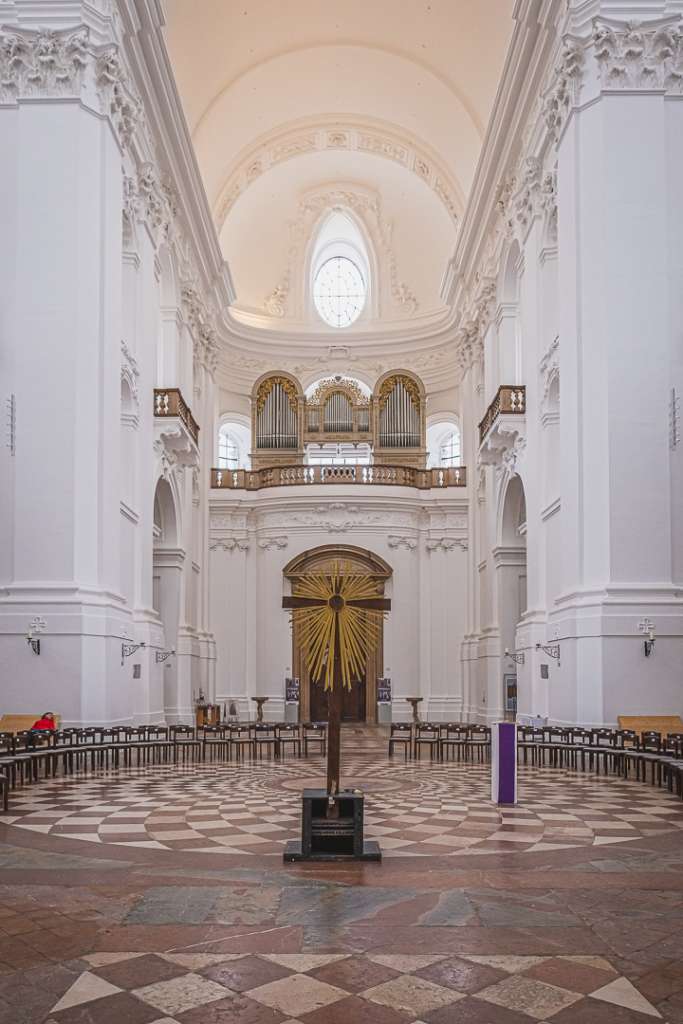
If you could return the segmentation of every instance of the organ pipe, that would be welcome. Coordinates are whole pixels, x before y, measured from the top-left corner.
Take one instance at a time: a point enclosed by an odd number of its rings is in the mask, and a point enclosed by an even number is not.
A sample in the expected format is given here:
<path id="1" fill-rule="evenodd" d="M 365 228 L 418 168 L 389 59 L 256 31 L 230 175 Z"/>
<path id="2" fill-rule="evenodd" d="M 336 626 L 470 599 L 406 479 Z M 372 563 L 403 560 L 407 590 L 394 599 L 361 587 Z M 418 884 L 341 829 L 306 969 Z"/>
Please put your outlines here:
<path id="1" fill-rule="evenodd" d="M 392 448 L 411 448 L 420 446 L 420 413 L 410 393 L 402 381 L 398 380 L 394 384 L 380 413 L 380 446 Z"/>
<path id="2" fill-rule="evenodd" d="M 261 408 L 257 414 L 257 449 L 297 449 L 297 423 L 296 410 L 293 406 L 289 396 L 279 382 L 275 382 L 266 396 Z"/>

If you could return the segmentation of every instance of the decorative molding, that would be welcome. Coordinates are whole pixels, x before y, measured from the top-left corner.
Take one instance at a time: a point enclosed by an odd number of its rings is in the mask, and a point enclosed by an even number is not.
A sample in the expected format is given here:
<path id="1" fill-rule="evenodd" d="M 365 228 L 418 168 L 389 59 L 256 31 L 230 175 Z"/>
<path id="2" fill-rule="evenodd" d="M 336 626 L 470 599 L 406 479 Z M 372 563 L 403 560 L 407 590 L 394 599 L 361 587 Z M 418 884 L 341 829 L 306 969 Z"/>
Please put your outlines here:
<path id="1" fill-rule="evenodd" d="M 464 198 L 443 165 L 422 145 L 396 126 L 378 122 L 345 121 L 330 127 L 329 123 L 318 120 L 306 128 L 298 124 L 279 133 L 277 138 L 263 137 L 243 155 L 222 186 L 214 211 L 214 218 L 218 232 L 222 230 L 229 213 L 237 200 L 256 180 L 273 167 L 303 154 L 343 149 L 383 157 L 401 165 L 431 187 L 445 208 L 451 220 L 457 223 L 464 205 Z"/>
<path id="2" fill-rule="evenodd" d="M 516 436 L 513 444 L 505 449 L 502 453 L 501 460 L 501 469 L 511 476 L 518 472 L 518 463 L 526 448 L 526 438 L 521 436 Z"/>
<path id="3" fill-rule="evenodd" d="M 139 513 L 133 509 L 125 502 L 121 499 L 120 504 L 120 512 L 122 516 L 135 525 L 137 525 L 139 521 Z"/>
<path id="4" fill-rule="evenodd" d="M 118 47 L 114 45 L 108 48 L 97 57 L 95 67 L 96 82 L 104 110 L 108 110 L 112 124 L 123 149 L 128 148 L 143 117 L 142 103 L 131 87 L 128 75 L 121 58 Z"/>
<path id="5" fill-rule="evenodd" d="M 409 551 L 415 550 L 418 546 L 418 541 L 414 537 L 390 535 L 387 539 L 388 548 L 393 549 L 404 548 Z"/>
<path id="6" fill-rule="evenodd" d="M 250 547 L 250 542 L 244 538 L 228 537 L 214 540 L 210 544 L 210 551 L 223 550 L 229 552 L 237 551 L 244 552 L 248 551 Z"/>
<path id="7" fill-rule="evenodd" d="M 607 90 L 663 91 L 679 95 L 683 93 L 683 20 L 677 15 L 650 21 L 623 21 L 605 18 L 595 18 L 593 24 L 592 43 L 601 87 Z"/>
<path id="8" fill-rule="evenodd" d="M 407 284 L 399 279 L 397 263 L 392 244 L 392 224 L 384 219 L 379 193 L 348 186 L 323 189 L 314 189 L 300 198 L 297 218 L 289 224 L 290 240 L 288 251 L 288 264 L 275 288 L 264 300 L 264 310 L 270 316 L 282 318 L 289 314 L 290 294 L 294 291 L 296 302 L 301 304 L 301 308 L 293 311 L 298 317 L 302 312 L 305 289 L 304 274 L 304 254 L 313 226 L 327 210 L 350 210 L 362 221 L 375 248 L 383 254 L 388 272 L 388 283 L 391 296 L 401 312 L 411 316 L 418 312 L 419 305 L 418 300 Z"/>
<path id="9" fill-rule="evenodd" d="M 544 426 L 551 422 L 556 421 L 559 417 L 559 409 L 555 407 L 551 400 L 551 390 L 554 383 L 559 382 L 560 366 L 559 334 L 552 341 L 539 363 L 539 372 L 541 380 L 541 399 L 539 407 L 542 422 Z"/>
<path id="10" fill-rule="evenodd" d="M 28 631 L 29 633 L 44 632 L 47 628 L 47 623 L 44 617 L 40 616 L 36 616 L 29 622 Z"/>
<path id="11" fill-rule="evenodd" d="M 258 541 L 258 546 L 263 550 L 269 550 L 273 549 L 280 550 L 284 550 L 288 545 L 288 536 L 278 536 L 276 537 L 263 538 Z"/>
<path id="12" fill-rule="evenodd" d="M 32 29 L 2 25 L 0 29 L 0 103 L 15 103 L 22 99 L 66 97 L 79 95 L 83 86 L 86 69 L 92 56 L 90 48 L 90 33 L 87 26 L 81 25 L 74 29 L 53 30 L 44 28 Z"/>
<path id="13" fill-rule="evenodd" d="M 441 549 L 445 552 L 451 552 L 458 548 L 464 551 L 468 551 L 468 543 L 467 539 L 459 538 L 439 537 L 441 538 L 428 538 L 425 542 L 425 547 L 428 552 L 434 552 Z"/>
<path id="14" fill-rule="evenodd" d="M 551 141 L 554 145 L 558 144 L 571 109 L 578 102 L 581 85 L 584 62 L 584 41 L 568 35 L 563 39 L 559 61 L 555 66 L 550 78 L 550 83 L 542 95 L 541 114 Z"/>
<path id="15" fill-rule="evenodd" d="M 307 400 L 307 404 L 318 405 L 322 405 L 330 392 L 341 389 L 347 392 L 357 406 L 367 406 L 369 403 L 369 396 L 365 395 L 356 382 L 340 375 L 334 377 L 324 379 L 317 384 L 315 390 Z"/>

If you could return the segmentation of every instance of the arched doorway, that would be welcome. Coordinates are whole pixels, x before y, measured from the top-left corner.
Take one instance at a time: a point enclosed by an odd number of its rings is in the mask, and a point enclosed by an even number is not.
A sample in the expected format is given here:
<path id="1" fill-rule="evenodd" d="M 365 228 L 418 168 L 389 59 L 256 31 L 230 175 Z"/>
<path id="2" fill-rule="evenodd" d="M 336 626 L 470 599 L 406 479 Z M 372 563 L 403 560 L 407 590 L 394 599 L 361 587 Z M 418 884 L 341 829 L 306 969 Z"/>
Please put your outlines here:
<path id="1" fill-rule="evenodd" d="M 386 586 L 392 575 L 392 569 L 385 561 L 372 552 L 349 545 L 324 545 L 304 552 L 291 561 L 283 570 L 284 579 L 292 590 L 296 589 L 296 581 L 301 575 L 331 572 L 335 562 L 341 563 L 352 571 L 370 575 L 376 583 L 378 596 L 384 596 Z M 350 692 L 345 691 L 342 712 L 342 721 L 376 723 L 377 679 L 383 676 L 384 655 L 382 634 L 378 647 L 367 658 L 364 677 L 354 681 Z M 297 637 L 293 630 L 292 643 L 292 665 L 294 677 L 299 677 L 301 684 L 301 720 L 325 721 L 327 717 L 327 697 L 322 688 L 310 678 L 305 656 L 300 649 Z"/>
<path id="2" fill-rule="evenodd" d="M 500 544 L 496 551 L 497 584 L 501 655 L 507 649 L 514 652 L 517 648 L 517 631 L 527 607 L 526 499 L 521 478 L 514 474 L 509 480 L 504 496 L 501 517 Z M 517 665 L 502 659 L 503 669 L 503 707 L 506 717 L 513 718 L 517 710 Z"/>

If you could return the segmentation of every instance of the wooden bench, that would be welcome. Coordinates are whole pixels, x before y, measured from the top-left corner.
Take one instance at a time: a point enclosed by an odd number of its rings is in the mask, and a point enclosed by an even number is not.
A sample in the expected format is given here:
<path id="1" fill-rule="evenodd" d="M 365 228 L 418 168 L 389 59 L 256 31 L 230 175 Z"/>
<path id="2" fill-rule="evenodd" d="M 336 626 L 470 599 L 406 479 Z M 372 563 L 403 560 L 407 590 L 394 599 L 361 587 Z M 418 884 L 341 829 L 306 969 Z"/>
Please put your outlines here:
<path id="1" fill-rule="evenodd" d="M 41 718 L 42 712 L 35 714 L 5 714 L 0 719 L 0 732 L 8 732 L 15 733 L 23 731 L 30 730 L 35 722 Z M 61 716 L 57 714 L 54 715 L 56 729 L 60 729 L 61 720 Z"/>
<path id="2" fill-rule="evenodd" d="M 664 739 L 668 733 L 683 733 L 683 719 L 678 715 L 632 716 L 623 716 L 618 716 L 619 728 L 633 730 L 639 735 L 645 732 L 659 732 Z"/>

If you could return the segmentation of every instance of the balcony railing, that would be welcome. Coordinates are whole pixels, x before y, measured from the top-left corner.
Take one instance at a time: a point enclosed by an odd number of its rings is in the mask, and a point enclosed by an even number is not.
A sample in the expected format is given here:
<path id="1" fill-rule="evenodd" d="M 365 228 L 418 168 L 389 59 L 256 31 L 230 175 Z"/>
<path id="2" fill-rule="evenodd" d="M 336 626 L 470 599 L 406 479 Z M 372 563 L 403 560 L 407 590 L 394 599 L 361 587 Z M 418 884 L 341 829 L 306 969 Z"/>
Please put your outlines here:
<path id="1" fill-rule="evenodd" d="M 303 486 L 319 484 L 346 484 L 396 486 L 406 486 L 423 490 L 435 488 L 464 487 L 467 483 L 465 467 L 434 469 L 423 470 L 405 466 L 367 465 L 294 465 L 270 467 L 252 471 L 245 470 L 211 469 L 211 488 L 255 491 L 263 488 L 285 486 Z"/>
<path id="2" fill-rule="evenodd" d="M 481 444 L 500 415 L 504 414 L 525 415 L 526 409 L 525 386 L 512 386 L 502 385 L 499 389 L 479 425 L 480 444 Z"/>
<path id="3" fill-rule="evenodd" d="M 162 388 L 154 388 L 154 417 L 177 417 L 182 421 L 196 445 L 198 445 L 199 433 L 199 427 L 193 417 L 189 407 L 184 400 L 180 390 L 176 388 L 160 389 Z"/>

